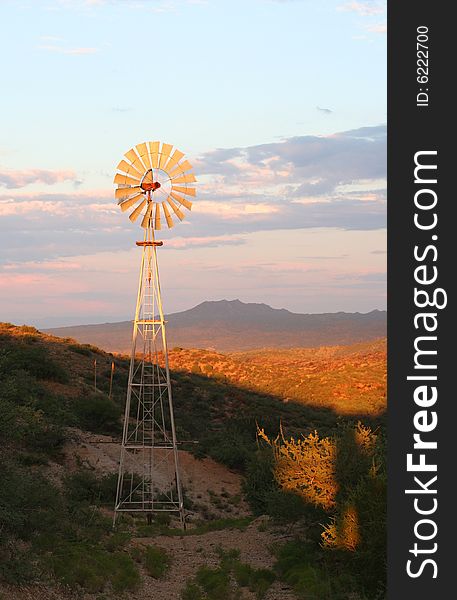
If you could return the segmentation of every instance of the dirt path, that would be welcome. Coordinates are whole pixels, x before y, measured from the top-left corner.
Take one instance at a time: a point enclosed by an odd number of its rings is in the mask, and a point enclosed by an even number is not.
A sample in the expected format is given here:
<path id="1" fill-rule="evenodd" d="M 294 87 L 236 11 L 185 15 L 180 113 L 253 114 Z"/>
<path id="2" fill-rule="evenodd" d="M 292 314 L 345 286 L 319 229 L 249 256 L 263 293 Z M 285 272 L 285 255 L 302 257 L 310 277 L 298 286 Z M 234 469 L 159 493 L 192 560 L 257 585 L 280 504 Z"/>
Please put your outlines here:
<path id="1" fill-rule="evenodd" d="M 145 575 L 143 589 L 137 593 L 129 595 L 130 600 L 143 600 L 147 598 L 153 600 L 180 600 L 180 594 L 187 582 L 194 577 L 198 568 L 205 565 L 213 568 L 219 566 L 218 547 L 225 550 L 236 549 L 240 551 L 240 560 L 256 568 L 271 568 L 274 562 L 274 558 L 269 550 L 273 543 L 286 541 L 290 537 L 265 528 L 265 519 L 261 517 L 251 523 L 244 531 L 232 530 L 226 530 L 210 532 L 203 535 L 176 537 L 136 538 L 133 543 L 145 546 L 152 544 L 166 550 L 172 558 L 172 565 L 165 578 L 157 581 Z M 265 600 L 296 600 L 296 597 L 288 587 L 279 582 L 275 582 L 268 591 Z M 254 599 L 254 595 L 244 588 L 242 597 L 248 599 Z"/>

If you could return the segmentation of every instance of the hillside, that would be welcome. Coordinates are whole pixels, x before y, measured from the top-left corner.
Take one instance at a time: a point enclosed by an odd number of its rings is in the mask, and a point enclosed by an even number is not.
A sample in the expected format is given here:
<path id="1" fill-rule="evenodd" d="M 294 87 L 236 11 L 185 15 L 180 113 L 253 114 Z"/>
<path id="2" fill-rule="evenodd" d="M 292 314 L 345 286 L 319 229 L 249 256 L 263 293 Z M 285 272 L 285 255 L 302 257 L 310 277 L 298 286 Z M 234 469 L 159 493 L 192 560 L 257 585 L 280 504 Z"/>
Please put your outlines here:
<path id="1" fill-rule="evenodd" d="M 283 309 L 274 309 L 265 304 L 245 303 L 238 300 L 228 300 L 204 302 L 189 310 L 167 315 L 167 333 L 171 346 L 206 348 L 224 352 L 243 351 L 261 348 L 283 348 L 346 345 L 386 336 L 386 312 L 375 310 L 365 314 L 359 313 L 347 313 L 299 314 Z M 53 335 L 73 338 L 82 343 L 93 344 L 112 352 L 129 352 L 131 343 L 132 322 L 122 322 L 55 328 L 44 331 Z"/>
<path id="2" fill-rule="evenodd" d="M 274 438 L 282 427 L 283 436 L 336 435 L 344 421 L 347 426 L 360 418 L 377 428 L 382 427 L 385 404 L 385 342 L 379 341 L 343 347 L 231 353 L 175 348 L 170 354 L 177 429 L 181 442 L 180 453 L 189 526 L 185 536 L 165 514 L 148 527 L 142 517 L 124 517 L 114 532 L 111 526 L 119 448 L 122 407 L 127 383 L 128 358 L 41 333 L 31 327 L 0 324 L 0 439 L 0 531 L 0 593 L 5 600 L 36 598 L 40 600 L 122 598 L 145 600 L 159 591 L 164 600 L 236 600 L 290 600 L 308 597 L 303 590 L 322 588 L 316 598 L 328 598 L 327 585 L 332 585 L 332 599 L 346 598 L 347 585 L 358 590 L 357 575 L 347 579 L 352 562 L 356 573 L 362 572 L 351 550 L 345 563 L 339 553 L 337 562 L 319 549 L 321 525 L 336 512 L 308 512 L 299 496 L 282 491 L 274 480 L 271 454 L 256 438 L 257 426 Z M 288 574 L 312 561 L 314 573 L 301 583 Z M 115 363 L 112 398 L 108 398 L 111 362 Z M 307 541 L 297 552 L 293 536 L 302 535 Z M 353 600 L 369 600 L 354 590 Z M 351 457 L 367 467 L 352 448 Z"/>

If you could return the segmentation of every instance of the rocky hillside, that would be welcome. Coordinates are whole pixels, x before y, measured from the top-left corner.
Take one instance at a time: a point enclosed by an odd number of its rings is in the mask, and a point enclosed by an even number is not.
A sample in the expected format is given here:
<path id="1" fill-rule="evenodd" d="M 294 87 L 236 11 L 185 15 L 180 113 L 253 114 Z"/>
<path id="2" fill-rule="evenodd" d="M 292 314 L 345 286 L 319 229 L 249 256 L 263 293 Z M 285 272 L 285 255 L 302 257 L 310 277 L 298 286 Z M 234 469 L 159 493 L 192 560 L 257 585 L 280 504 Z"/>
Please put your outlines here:
<path id="1" fill-rule="evenodd" d="M 349 584 L 354 589 L 353 600 L 366 600 L 356 579 L 348 583 L 347 564 L 340 560 L 330 563 L 320 549 L 318 532 L 314 551 L 308 542 L 297 548 L 291 531 L 310 541 L 328 516 L 306 512 L 302 499 L 282 491 L 273 478 L 271 453 L 260 447 L 256 435 L 258 426 L 273 437 L 280 431 L 298 438 L 316 430 L 323 436 L 339 430 L 343 414 L 349 424 L 361 417 L 368 423 L 381 425 L 384 408 L 385 347 L 382 341 L 352 346 L 223 354 L 215 351 L 174 348 L 170 354 L 178 436 L 183 443 L 180 452 L 189 527 L 184 534 L 166 514 L 148 526 L 142 517 L 124 517 L 113 531 L 112 516 L 123 405 L 128 371 L 128 357 L 109 354 L 94 347 L 44 334 L 31 327 L 0 324 L 0 477 L 0 597 L 10 600 L 18 598 L 99 600 L 111 598 L 146 599 L 159 591 L 165 600 L 193 600 L 244 599 L 289 600 L 308 597 L 301 591 L 314 589 L 318 580 L 322 600 L 331 585 L 336 600 Z M 304 581 L 295 579 L 292 572 L 305 564 L 313 564 L 313 574 L 304 570 Z M 110 395 L 110 373 L 114 362 L 114 378 Z"/>

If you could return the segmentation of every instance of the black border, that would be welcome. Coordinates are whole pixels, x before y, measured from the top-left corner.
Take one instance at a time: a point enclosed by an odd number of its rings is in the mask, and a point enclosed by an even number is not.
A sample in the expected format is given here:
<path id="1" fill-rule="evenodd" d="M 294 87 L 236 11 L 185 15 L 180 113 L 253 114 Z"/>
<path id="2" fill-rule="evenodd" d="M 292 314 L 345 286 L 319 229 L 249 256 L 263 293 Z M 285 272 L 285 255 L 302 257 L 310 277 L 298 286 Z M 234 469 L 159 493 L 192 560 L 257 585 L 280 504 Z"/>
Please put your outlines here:
<path id="1" fill-rule="evenodd" d="M 454 359 L 453 341 L 456 331 L 451 285 L 456 253 L 453 242 L 455 225 L 453 219 L 457 198 L 450 179 L 457 170 L 452 163 L 455 152 L 451 147 L 455 120 L 455 111 L 451 88 L 455 86 L 453 48 L 456 26 L 450 14 L 452 4 L 441 2 L 391 0 L 388 4 L 388 334 L 388 440 L 388 599 L 395 600 L 406 598 L 439 600 L 456 596 L 453 583 L 457 569 L 454 565 L 455 500 L 453 486 L 457 483 L 454 442 L 457 437 L 455 404 L 457 400 L 451 373 L 457 370 Z M 426 245 L 432 233 L 418 231 L 413 225 L 414 205 L 414 155 L 418 150 L 437 149 L 438 183 L 436 188 L 439 198 L 437 236 L 439 285 L 448 291 L 448 306 L 438 312 L 438 399 L 436 406 L 438 425 L 432 437 L 438 440 L 438 449 L 434 451 L 438 466 L 437 494 L 438 510 L 433 517 L 438 524 L 436 560 L 439 574 L 434 580 L 431 568 L 426 568 L 420 577 L 413 579 L 406 574 L 406 561 L 413 556 L 408 552 L 415 540 L 413 530 L 415 522 L 420 518 L 414 510 L 412 497 L 405 494 L 413 478 L 406 470 L 406 453 L 411 452 L 414 414 L 418 408 L 413 401 L 414 384 L 405 379 L 413 370 L 414 312 L 413 290 L 415 285 L 413 249 L 416 244 Z M 416 95 L 420 86 L 416 79 L 416 30 L 421 24 L 429 28 L 429 83 L 429 107 L 416 107 Z"/>

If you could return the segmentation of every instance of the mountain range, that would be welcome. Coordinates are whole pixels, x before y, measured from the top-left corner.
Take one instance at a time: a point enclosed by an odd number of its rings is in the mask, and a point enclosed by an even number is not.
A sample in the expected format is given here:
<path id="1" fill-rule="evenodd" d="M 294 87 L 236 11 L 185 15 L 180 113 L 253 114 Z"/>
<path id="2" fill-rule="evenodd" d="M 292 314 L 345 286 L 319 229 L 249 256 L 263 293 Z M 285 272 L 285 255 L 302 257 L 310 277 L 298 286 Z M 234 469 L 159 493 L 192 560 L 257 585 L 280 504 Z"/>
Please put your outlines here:
<path id="1" fill-rule="evenodd" d="M 217 301 L 206 301 L 188 310 L 167 315 L 167 337 L 169 347 L 200 348 L 213 349 L 224 352 L 244 351 L 259 348 L 276 348 L 313 347 L 335 345 L 346 345 L 378 338 L 386 337 L 386 312 L 377 310 L 366 313 L 349 313 L 343 312 L 315 314 L 303 314 L 291 312 L 285 309 L 275 309 L 263 303 L 244 303 L 239 300 L 221 300 Z M 111 352 L 129 353 L 131 347 L 132 321 L 123 322 L 70 326 L 47 329 L 43 331 L 56 336 L 74 339 L 81 343 L 93 344 Z"/>

